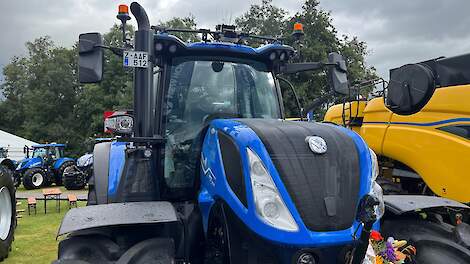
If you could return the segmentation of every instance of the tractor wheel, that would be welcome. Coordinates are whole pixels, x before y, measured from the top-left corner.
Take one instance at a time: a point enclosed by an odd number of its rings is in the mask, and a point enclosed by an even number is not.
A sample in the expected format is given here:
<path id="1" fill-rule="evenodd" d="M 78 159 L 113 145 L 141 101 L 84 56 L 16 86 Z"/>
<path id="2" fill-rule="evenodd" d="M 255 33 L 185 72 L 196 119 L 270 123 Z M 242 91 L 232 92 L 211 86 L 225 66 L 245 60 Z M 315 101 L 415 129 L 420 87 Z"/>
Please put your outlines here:
<path id="1" fill-rule="evenodd" d="M 16 226 L 16 207 L 15 190 L 12 179 L 10 173 L 0 166 L 0 262 L 7 257 L 11 249 L 11 244 L 14 238 L 14 230 Z"/>
<path id="2" fill-rule="evenodd" d="M 211 217 L 209 221 L 209 225 L 207 233 L 207 240 L 204 263 L 209 264 L 220 264 L 231 263 L 230 258 L 229 234 L 226 220 L 222 205 L 216 205 L 211 213 Z"/>
<path id="3" fill-rule="evenodd" d="M 120 257 L 122 253 L 119 245 L 106 236 L 100 235 L 81 235 L 77 236 L 72 236 L 59 242 L 58 259 L 55 263 L 76 263 L 79 261 L 78 263 L 114 263 Z"/>
<path id="4" fill-rule="evenodd" d="M 28 169 L 24 174 L 23 179 L 23 183 L 24 187 L 28 190 L 41 188 L 42 187 L 48 182 L 46 174 L 43 169 L 37 168 L 31 168 L 33 169 Z"/>
<path id="5" fill-rule="evenodd" d="M 56 185 L 60 186 L 63 185 L 64 177 L 64 172 L 67 168 L 75 166 L 75 162 L 71 161 L 65 161 L 59 168 L 57 174 L 58 172 L 56 179 Z"/>
<path id="6" fill-rule="evenodd" d="M 137 264 L 151 263 L 164 264 L 170 264 L 175 263 L 174 256 L 175 249 L 173 240 L 166 238 L 155 238 L 144 240 L 126 249 L 124 245 L 119 245 L 109 236 L 105 234 L 81 234 L 73 235 L 66 239 L 62 240 L 59 244 L 58 260 L 53 264 L 87 264 L 96 263 Z"/>
<path id="7" fill-rule="evenodd" d="M 75 166 L 69 166 L 64 169 L 62 180 L 64 187 L 68 190 L 79 190 L 84 188 L 86 184 L 85 179 L 86 178 L 79 175 L 83 172 L 78 170 Z"/>

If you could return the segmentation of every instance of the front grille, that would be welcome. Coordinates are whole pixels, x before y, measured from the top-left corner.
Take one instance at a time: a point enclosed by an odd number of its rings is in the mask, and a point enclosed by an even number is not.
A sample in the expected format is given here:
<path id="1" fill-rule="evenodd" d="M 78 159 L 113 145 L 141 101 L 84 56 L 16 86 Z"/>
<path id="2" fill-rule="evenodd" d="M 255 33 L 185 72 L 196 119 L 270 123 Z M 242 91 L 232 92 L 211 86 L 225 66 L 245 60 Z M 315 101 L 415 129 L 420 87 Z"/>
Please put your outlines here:
<path id="1" fill-rule="evenodd" d="M 354 142 L 347 134 L 332 126 L 317 123 L 297 122 L 274 120 L 249 119 L 241 121 L 255 131 L 265 146 L 305 225 L 312 231 L 333 231 L 346 229 L 352 226 L 355 216 L 359 193 L 360 179 L 359 156 Z M 328 148 L 325 154 L 314 154 L 305 141 L 305 137 L 314 135 L 322 137 L 327 143 Z"/>

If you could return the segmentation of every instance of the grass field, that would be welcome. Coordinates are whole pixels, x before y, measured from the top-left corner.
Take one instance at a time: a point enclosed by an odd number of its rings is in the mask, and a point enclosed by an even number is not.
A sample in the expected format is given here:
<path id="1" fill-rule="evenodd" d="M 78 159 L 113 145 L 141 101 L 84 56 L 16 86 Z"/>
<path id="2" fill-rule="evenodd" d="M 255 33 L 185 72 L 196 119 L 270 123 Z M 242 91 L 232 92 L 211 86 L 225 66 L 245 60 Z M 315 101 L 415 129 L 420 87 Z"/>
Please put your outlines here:
<path id="1" fill-rule="evenodd" d="M 40 264 L 45 263 L 50 263 L 57 258 L 57 249 L 58 241 L 56 241 L 56 234 L 63 217 L 68 210 L 68 201 L 61 201 L 61 213 L 55 211 L 55 201 L 47 201 L 47 214 L 44 214 L 44 204 L 42 200 L 37 200 L 37 214 L 28 215 L 27 210 L 27 201 L 21 200 L 21 205 L 16 209 L 25 209 L 25 212 L 21 213 L 23 217 L 18 220 L 18 224 L 15 233 L 15 237 L 9 257 L 5 260 L 4 264 L 9 264 L 36 263 Z M 79 202 L 79 206 L 85 206 L 85 202 Z"/>

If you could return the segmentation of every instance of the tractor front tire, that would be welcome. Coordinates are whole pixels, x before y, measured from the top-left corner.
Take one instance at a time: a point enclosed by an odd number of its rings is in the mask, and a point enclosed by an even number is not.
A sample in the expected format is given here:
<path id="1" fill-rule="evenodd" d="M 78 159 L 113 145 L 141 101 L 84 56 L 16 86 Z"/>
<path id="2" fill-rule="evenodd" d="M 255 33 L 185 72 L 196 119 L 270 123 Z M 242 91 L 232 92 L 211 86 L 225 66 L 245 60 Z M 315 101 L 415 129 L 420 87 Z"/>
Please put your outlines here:
<path id="1" fill-rule="evenodd" d="M 64 183 L 64 171 L 69 167 L 71 167 L 75 165 L 75 162 L 71 161 L 65 161 L 59 168 L 57 174 L 56 180 L 55 182 L 57 186 L 62 186 Z"/>
<path id="2" fill-rule="evenodd" d="M 111 236 L 99 234 L 83 234 L 75 236 L 73 235 L 61 241 L 59 244 L 58 260 L 53 264 L 87 264 L 96 263 L 137 264 L 151 263 L 164 264 L 170 264 L 175 263 L 174 254 L 175 249 L 173 240 L 168 238 L 154 238 L 141 241 L 128 248 L 115 242 Z"/>
<path id="3" fill-rule="evenodd" d="M 44 187 L 47 183 L 48 182 L 46 174 L 43 169 L 37 168 L 31 168 L 33 169 L 28 169 L 24 174 L 23 179 L 23 183 L 24 187 L 28 190 L 37 189 Z"/>
<path id="4" fill-rule="evenodd" d="M 14 230 L 16 226 L 16 207 L 15 190 L 10 172 L 0 165 L 0 263 L 6 258 L 11 250 L 11 244 L 14 238 Z"/>

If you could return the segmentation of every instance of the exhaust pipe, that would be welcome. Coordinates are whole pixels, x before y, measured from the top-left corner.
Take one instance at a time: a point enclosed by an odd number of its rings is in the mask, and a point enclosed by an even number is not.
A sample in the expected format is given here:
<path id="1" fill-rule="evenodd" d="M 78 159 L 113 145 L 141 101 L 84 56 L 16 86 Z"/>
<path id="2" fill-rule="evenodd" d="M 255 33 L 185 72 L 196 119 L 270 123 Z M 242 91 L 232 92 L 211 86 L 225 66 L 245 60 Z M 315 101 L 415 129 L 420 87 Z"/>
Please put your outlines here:
<path id="1" fill-rule="evenodd" d="M 150 27 L 149 19 L 143 7 L 135 1 L 130 6 L 131 11 L 137 21 L 138 29 L 135 33 L 135 51 L 143 51 L 148 53 L 149 57 L 148 68 L 134 68 L 134 112 L 135 118 L 134 127 L 135 137 L 153 137 L 154 133 L 155 114 L 153 110 L 155 103 L 155 99 L 153 96 L 153 71 L 154 61 L 153 63 L 154 32 Z"/>

